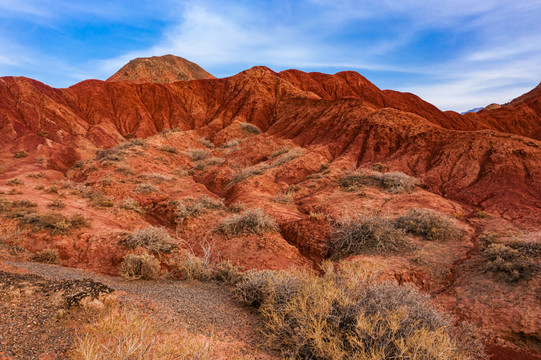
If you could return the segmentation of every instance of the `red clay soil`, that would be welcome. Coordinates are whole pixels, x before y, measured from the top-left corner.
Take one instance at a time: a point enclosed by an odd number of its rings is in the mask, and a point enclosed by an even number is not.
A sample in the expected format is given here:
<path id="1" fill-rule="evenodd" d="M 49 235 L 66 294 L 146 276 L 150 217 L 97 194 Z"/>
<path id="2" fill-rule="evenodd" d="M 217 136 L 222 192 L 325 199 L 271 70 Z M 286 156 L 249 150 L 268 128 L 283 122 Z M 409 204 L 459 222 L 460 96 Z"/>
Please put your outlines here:
<path id="1" fill-rule="evenodd" d="M 66 89 L 55 89 L 28 78 L 0 77 L 0 197 L 10 201 L 33 200 L 39 213 L 51 212 L 50 203 L 59 199 L 66 207 L 55 210 L 68 217 L 80 213 L 89 219 L 92 226 L 61 235 L 27 229 L 21 237 L 18 220 L 3 216 L 0 237 L 9 253 L 20 247 L 32 253 L 48 248 L 57 249 L 64 265 L 89 269 L 99 273 L 118 274 L 119 265 L 128 250 L 120 242 L 132 230 L 150 225 L 167 227 L 181 250 L 160 258 L 164 267 L 174 267 L 175 257 L 188 248 L 202 256 L 206 245 L 211 245 L 213 260 L 228 259 L 248 269 L 316 268 L 329 254 L 329 238 L 336 223 L 357 214 L 397 217 L 414 208 L 430 208 L 452 217 L 466 235 L 451 242 L 429 242 L 412 238 L 416 251 L 383 256 L 371 254 L 354 257 L 349 261 L 360 261 L 400 282 L 412 282 L 436 296 L 436 300 L 457 316 L 482 326 L 493 344 L 494 359 L 507 359 L 506 349 L 538 351 L 541 340 L 541 313 L 534 297 L 541 281 L 539 277 L 510 286 L 484 272 L 480 235 L 487 231 L 517 234 L 541 229 L 541 146 L 540 137 L 541 91 L 539 87 L 506 105 L 463 116 L 442 111 L 412 94 L 381 90 L 357 73 L 343 72 L 331 75 L 290 70 L 276 73 L 266 67 L 255 67 L 223 80 L 190 73 L 197 69 L 180 58 L 140 59 L 108 81 L 87 80 Z M 400 171 L 417 178 L 424 184 L 409 193 L 394 194 L 371 185 L 347 192 L 338 183 L 349 171 L 376 173 L 371 167 L 376 164 L 390 171 Z M 243 208 L 261 208 L 277 223 L 277 230 L 258 234 L 223 235 L 215 230 L 224 220 L 241 212 Z M 177 208 L 203 196 L 224 202 L 219 206 L 179 221 Z M 126 209 L 121 203 L 129 198 L 138 202 L 140 209 Z M 176 70 L 193 80 L 174 79 Z M 146 194 L 137 191 L 139 185 L 152 186 Z M 492 296 L 479 296 L 492 289 Z M 522 309 L 529 315 L 520 317 Z"/>

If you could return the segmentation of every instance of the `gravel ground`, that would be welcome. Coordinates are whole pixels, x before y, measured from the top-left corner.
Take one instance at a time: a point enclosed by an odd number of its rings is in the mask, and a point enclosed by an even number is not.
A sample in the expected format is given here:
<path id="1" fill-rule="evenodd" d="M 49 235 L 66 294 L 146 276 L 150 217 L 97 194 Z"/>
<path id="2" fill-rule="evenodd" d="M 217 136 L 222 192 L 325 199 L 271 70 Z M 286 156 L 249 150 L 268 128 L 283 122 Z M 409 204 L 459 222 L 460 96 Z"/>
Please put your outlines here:
<path id="1" fill-rule="evenodd" d="M 263 348 L 263 338 L 259 331 L 262 327 L 262 322 L 255 312 L 248 308 L 241 305 L 234 300 L 229 289 L 219 284 L 194 281 L 171 281 L 167 280 L 147 281 L 128 281 L 122 278 L 109 276 L 103 276 L 81 270 L 46 264 L 23 262 L 5 262 L 10 265 L 28 270 L 33 273 L 52 280 L 73 280 L 90 279 L 104 284 L 115 290 L 120 291 L 120 299 L 129 301 L 132 299 L 147 306 L 159 320 L 174 326 L 181 326 L 193 333 L 208 335 L 213 334 L 216 340 L 246 343 L 246 353 L 257 354 L 256 358 L 275 358 L 277 354 L 273 354 Z"/>

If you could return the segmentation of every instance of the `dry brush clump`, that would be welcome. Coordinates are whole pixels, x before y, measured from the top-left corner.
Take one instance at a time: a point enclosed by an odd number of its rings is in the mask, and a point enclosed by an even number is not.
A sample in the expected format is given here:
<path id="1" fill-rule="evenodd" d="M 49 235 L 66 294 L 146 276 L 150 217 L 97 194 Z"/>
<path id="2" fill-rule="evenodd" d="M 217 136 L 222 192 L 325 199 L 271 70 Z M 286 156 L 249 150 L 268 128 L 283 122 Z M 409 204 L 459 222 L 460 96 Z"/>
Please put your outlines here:
<path id="1" fill-rule="evenodd" d="M 116 360 L 139 359 L 209 360 L 214 358 L 212 339 L 206 339 L 196 338 L 189 334 L 172 333 L 162 329 L 152 318 L 133 309 L 121 309 L 113 308 L 104 315 L 99 317 L 95 322 L 85 327 L 69 357 L 75 360 L 94 360 L 105 359 Z"/>
<path id="2" fill-rule="evenodd" d="M 371 216 L 356 216 L 352 219 L 344 220 L 340 223 L 336 224 L 334 232 L 331 236 L 330 247 L 330 255 L 331 259 L 339 259 L 358 254 L 375 252 L 382 253 L 397 251 L 406 248 L 408 245 L 405 232 L 395 227 L 393 219 L 385 217 Z"/>
<path id="3" fill-rule="evenodd" d="M 201 144 L 209 149 L 213 149 L 215 147 L 214 143 L 213 143 L 208 139 L 204 137 L 201 137 L 196 140 Z"/>
<path id="4" fill-rule="evenodd" d="M 417 179 L 401 172 L 372 173 L 358 172 L 347 173 L 339 178 L 338 182 L 340 187 L 347 191 L 356 191 L 364 186 L 377 186 L 387 191 L 387 192 L 396 194 L 410 192 L 416 188 L 421 183 Z"/>
<path id="5" fill-rule="evenodd" d="M 249 123 L 241 122 L 240 125 L 243 131 L 248 132 L 246 133 L 254 134 L 256 135 L 261 133 L 261 130 L 255 125 Z"/>
<path id="6" fill-rule="evenodd" d="M 191 148 L 193 149 L 187 149 L 181 153 L 188 157 L 191 161 L 199 161 L 205 159 L 209 157 L 209 153 L 207 150 L 201 149 Z"/>
<path id="7" fill-rule="evenodd" d="M 166 228 L 160 227 L 148 226 L 148 227 L 135 230 L 129 235 L 120 241 L 121 244 L 126 247 L 132 249 L 139 247 L 144 248 L 153 253 L 157 254 L 170 252 L 175 247 L 174 240 L 169 234 Z"/>
<path id="8" fill-rule="evenodd" d="M 34 254 L 31 258 L 32 261 L 44 263 L 49 264 L 55 264 L 57 263 L 59 258 L 59 254 L 57 250 L 55 249 L 44 249 Z"/>
<path id="9" fill-rule="evenodd" d="M 175 202 L 175 221 L 181 225 L 186 219 L 191 217 L 194 218 L 199 216 L 209 211 L 214 210 L 222 210 L 226 209 L 226 207 L 222 200 L 213 198 L 206 195 L 202 195 L 197 199 L 189 197 L 185 199 Z"/>
<path id="10" fill-rule="evenodd" d="M 445 215 L 430 209 L 411 209 L 406 215 L 398 217 L 395 221 L 395 226 L 409 233 L 421 236 L 428 240 L 434 241 L 437 240 L 452 240 L 460 237 L 463 233 L 461 229 L 457 227 L 452 219 Z"/>
<path id="11" fill-rule="evenodd" d="M 161 269 L 159 260 L 152 255 L 146 253 L 141 255 L 131 254 L 125 255 L 121 264 L 121 273 L 124 278 L 131 280 L 153 280 L 158 278 L 160 274 L 160 269 Z"/>
<path id="12" fill-rule="evenodd" d="M 118 207 L 125 210 L 132 211 L 138 213 L 142 213 L 145 211 L 144 210 L 138 201 L 131 198 L 127 198 L 119 203 Z"/>
<path id="13" fill-rule="evenodd" d="M 133 189 L 132 191 L 135 193 L 144 194 L 149 194 L 154 192 L 158 192 L 158 189 L 152 185 L 147 183 L 140 183 L 142 184 L 137 184 Z"/>
<path id="14" fill-rule="evenodd" d="M 235 296 L 243 302 L 257 308 L 265 320 L 265 333 L 271 345 L 282 351 L 288 358 L 337 360 L 348 359 L 380 359 L 465 360 L 483 358 L 482 344 L 470 333 L 460 337 L 455 336 L 455 330 L 449 318 L 435 309 L 431 304 L 428 296 L 420 293 L 413 285 L 400 286 L 394 283 L 349 282 L 348 278 L 331 267 L 327 267 L 324 276 L 318 277 L 304 273 L 293 273 L 281 271 L 247 271 L 235 288 Z"/>
<path id="15" fill-rule="evenodd" d="M 230 183 L 230 185 L 233 185 L 246 179 L 255 175 L 259 175 L 261 174 L 268 169 L 269 169 L 269 165 L 265 163 L 261 163 L 256 165 L 255 165 L 244 168 L 234 173 Z"/>
<path id="16" fill-rule="evenodd" d="M 211 166 L 215 166 L 223 164 L 226 160 L 224 158 L 220 157 L 211 157 L 201 160 L 195 161 L 193 169 L 196 170 L 202 170 L 206 168 Z"/>
<path id="17" fill-rule="evenodd" d="M 178 154 L 178 149 L 175 147 L 167 145 L 164 145 L 159 148 L 160 151 L 171 153 L 174 154 Z"/>
<path id="18" fill-rule="evenodd" d="M 485 244 L 485 248 L 482 254 L 486 261 L 484 271 L 501 275 L 507 282 L 517 282 L 521 280 L 529 281 L 541 273 L 541 235 L 537 240 L 534 235 L 532 238 L 520 241 L 516 239 L 508 243 L 496 243 L 489 241 Z"/>
<path id="19" fill-rule="evenodd" d="M 275 221 L 261 209 L 257 208 L 258 209 L 252 209 L 246 210 L 239 214 L 231 216 L 222 221 L 222 222 L 216 229 L 217 232 L 227 236 L 237 236 L 249 234 L 253 234 L 262 235 L 266 232 L 278 231 L 278 227 Z"/>

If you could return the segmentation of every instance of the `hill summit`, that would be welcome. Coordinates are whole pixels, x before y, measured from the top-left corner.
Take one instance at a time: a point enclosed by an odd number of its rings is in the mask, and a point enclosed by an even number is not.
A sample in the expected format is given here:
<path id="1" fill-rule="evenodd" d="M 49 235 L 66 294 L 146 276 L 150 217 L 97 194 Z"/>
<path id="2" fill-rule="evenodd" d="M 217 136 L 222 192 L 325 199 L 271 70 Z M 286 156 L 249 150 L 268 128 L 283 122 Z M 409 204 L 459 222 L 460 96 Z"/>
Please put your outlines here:
<path id="1" fill-rule="evenodd" d="M 207 79 L 213 79 L 213 76 L 198 65 L 183 58 L 172 55 L 165 55 L 163 56 L 156 56 L 145 58 L 139 58 L 132 60 L 107 80 L 110 82 L 147 83 L 171 83 L 179 81 L 183 81 Z"/>

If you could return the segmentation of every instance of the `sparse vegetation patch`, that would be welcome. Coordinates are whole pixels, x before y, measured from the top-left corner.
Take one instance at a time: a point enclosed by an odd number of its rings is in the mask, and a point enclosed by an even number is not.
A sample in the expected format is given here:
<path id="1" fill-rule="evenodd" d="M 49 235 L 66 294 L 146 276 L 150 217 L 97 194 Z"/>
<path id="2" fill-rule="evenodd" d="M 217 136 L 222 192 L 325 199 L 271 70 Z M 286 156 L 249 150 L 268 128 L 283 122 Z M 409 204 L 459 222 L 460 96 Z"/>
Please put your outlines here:
<path id="1" fill-rule="evenodd" d="M 237 236 L 245 234 L 256 234 L 261 235 L 266 232 L 277 231 L 278 227 L 274 220 L 260 209 L 252 209 L 243 211 L 241 214 L 233 215 L 225 219 L 218 227 L 215 231 L 227 236 Z"/>
<path id="2" fill-rule="evenodd" d="M 226 209 L 226 208 L 222 200 L 213 198 L 206 195 L 202 195 L 197 199 L 191 198 L 187 198 L 176 202 L 175 209 L 176 222 L 181 224 L 185 220 L 190 217 L 197 217 L 202 214 L 210 210 L 217 210 Z"/>
<path id="3" fill-rule="evenodd" d="M 395 221 L 397 227 L 411 234 L 422 236 L 427 240 L 435 241 L 440 240 L 450 240 L 455 239 L 461 236 L 462 232 L 455 224 L 453 220 L 445 215 L 429 209 L 411 209 L 406 215 L 398 217 Z"/>
<path id="4" fill-rule="evenodd" d="M 246 133 L 254 134 L 256 135 L 261 133 L 261 130 L 255 125 L 249 123 L 241 122 L 240 124 L 243 131 L 248 132 Z"/>
<path id="5" fill-rule="evenodd" d="M 173 239 L 169 234 L 166 228 L 160 227 L 148 226 L 148 227 L 136 230 L 120 242 L 121 244 L 131 249 L 142 247 L 155 254 L 162 253 L 169 253 L 175 246 L 173 242 Z"/>
<path id="6" fill-rule="evenodd" d="M 153 256 L 149 254 L 136 255 L 134 254 L 128 254 L 123 258 L 123 262 L 121 264 L 121 268 L 122 276 L 130 280 L 136 280 L 140 279 L 145 280 L 152 280 L 158 278 L 160 271 L 160 262 Z"/>

